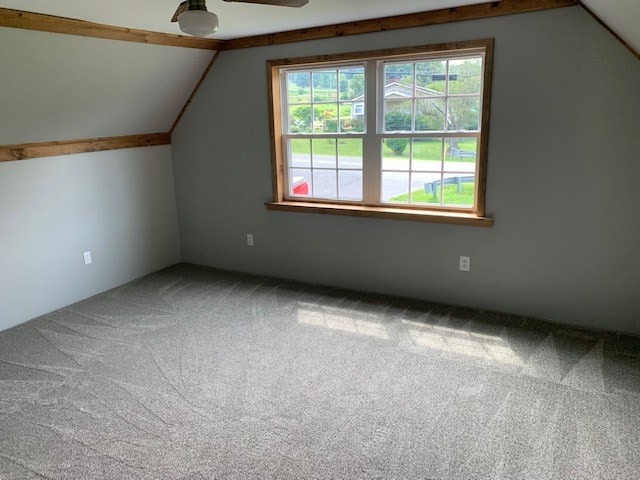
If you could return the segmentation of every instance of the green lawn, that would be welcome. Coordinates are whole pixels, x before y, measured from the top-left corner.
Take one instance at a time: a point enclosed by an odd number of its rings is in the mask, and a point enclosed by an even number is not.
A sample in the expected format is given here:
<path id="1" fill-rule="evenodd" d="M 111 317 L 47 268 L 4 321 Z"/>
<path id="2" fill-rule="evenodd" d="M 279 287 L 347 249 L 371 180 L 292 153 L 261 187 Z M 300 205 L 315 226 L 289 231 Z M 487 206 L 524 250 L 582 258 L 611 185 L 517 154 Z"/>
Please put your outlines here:
<path id="1" fill-rule="evenodd" d="M 442 153 L 442 144 L 438 141 L 430 141 L 414 141 L 413 146 L 413 158 L 419 160 L 433 160 L 440 161 Z M 459 148 L 463 150 L 476 151 L 476 139 L 466 139 L 468 140 L 458 142 Z M 393 158 L 409 158 L 409 147 L 406 148 L 402 155 L 398 156 L 393 153 L 385 144 L 383 150 L 383 156 Z M 458 161 L 475 163 L 475 159 L 467 157 L 452 157 L 448 151 L 444 161 Z"/>
<path id="2" fill-rule="evenodd" d="M 445 185 L 444 192 L 444 204 L 449 205 L 472 206 L 474 201 L 474 183 L 463 183 L 459 193 L 456 185 Z M 441 187 L 438 187 L 437 196 L 425 193 L 424 189 L 418 189 L 411 192 L 411 203 L 439 204 L 439 199 Z M 391 202 L 408 203 L 408 194 L 402 194 L 390 199 Z"/>
<path id="3" fill-rule="evenodd" d="M 413 145 L 413 155 L 415 160 L 433 160 L 440 161 L 441 155 L 442 143 L 437 141 L 416 141 Z M 339 151 L 341 156 L 347 156 L 362 157 L 362 143 L 360 139 L 339 139 Z M 313 141 L 313 150 L 316 155 L 335 155 L 335 139 L 319 139 Z M 292 139 L 292 153 L 297 154 L 309 154 L 310 150 L 310 141 L 307 139 Z M 383 156 L 386 158 L 409 158 L 409 147 L 399 156 L 395 155 L 385 144 L 383 147 Z M 463 142 L 458 142 L 459 147 L 463 150 L 475 151 L 476 147 L 476 139 L 468 139 Z M 448 152 L 445 161 L 450 161 L 475 162 L 475 158 L 461 157 L 451 157 Z"/>
<path id="4" fill-rule="evenodd" d="M 342 139 L 338 141 L 339 152 L 341 156 L 362 157 L 362 141 L 359 139 Z M 317 155 L 336 155 L 336 139 L 317 139 L 313 141 L 313 152 Z M 310 154 L 310 139 L 292 139 L 292 153 L 297 154 Z"/>

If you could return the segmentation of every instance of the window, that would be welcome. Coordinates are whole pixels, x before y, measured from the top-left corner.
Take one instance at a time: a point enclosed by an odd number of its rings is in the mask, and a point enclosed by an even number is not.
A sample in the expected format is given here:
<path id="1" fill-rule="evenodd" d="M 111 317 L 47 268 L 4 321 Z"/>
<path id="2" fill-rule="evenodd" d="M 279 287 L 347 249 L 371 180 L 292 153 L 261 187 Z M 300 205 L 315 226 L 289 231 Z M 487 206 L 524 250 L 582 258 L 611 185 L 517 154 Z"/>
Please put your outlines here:
<path id="1" fill-rule="evenodd" d="M 488 134 L 488 116 L 493 39 L 450 44 L 309 58 L 268 61 L 272 104 L 272 141 L 274 176 L 274 201 L 267 206 L 273 209 L 316 211 L 344 214 L 409 218 L 445 222 L 489 225 L 492 220 L 484 217 L 484 199 Z"/>

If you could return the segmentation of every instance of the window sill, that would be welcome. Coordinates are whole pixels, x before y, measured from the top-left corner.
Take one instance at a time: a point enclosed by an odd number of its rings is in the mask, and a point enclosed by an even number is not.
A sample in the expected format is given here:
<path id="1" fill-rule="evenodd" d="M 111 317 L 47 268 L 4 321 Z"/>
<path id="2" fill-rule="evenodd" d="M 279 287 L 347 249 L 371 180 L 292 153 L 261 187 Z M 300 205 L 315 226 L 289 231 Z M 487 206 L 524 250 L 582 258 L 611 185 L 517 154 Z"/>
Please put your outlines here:
<path id="1" fill-rule="evenodd" d="M 492 226 L 494 220 L 489 217 L 480 217 L 473 214 L 450 212 L 429 211 L 391 207 L 380 207 L 353 205 L 345 205 L 326 203 L 281 201 L 265 203 L 267 210 L 312 213 L 367 217 L 414 221 L 486 227 Z"/>

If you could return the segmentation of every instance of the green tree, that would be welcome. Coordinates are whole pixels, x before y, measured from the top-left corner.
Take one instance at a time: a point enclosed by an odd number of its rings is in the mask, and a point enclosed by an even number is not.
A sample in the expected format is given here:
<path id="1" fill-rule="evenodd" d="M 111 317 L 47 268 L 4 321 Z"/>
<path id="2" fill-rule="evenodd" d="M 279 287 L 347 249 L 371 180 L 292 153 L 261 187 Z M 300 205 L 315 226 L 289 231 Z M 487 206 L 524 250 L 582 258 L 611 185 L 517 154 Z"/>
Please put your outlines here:
<path id="1" fill-rule="evenodd" d="M 349 87 L 352 97 L 350 98 L 354 98 L 359 96 L 364 95 L 365 88 L 364 83 L 364 75 L 355 75 L 349 82 Z"/>
<path id="2" fill-rule="evenodd" d="M 346 93 L 348 92 L 349 86 L 349 80 L 345 74 L 341 72 L 339 74 L 339 89 L 341 93 L 341 99 L 345 100 L 346 99 Z"/>
<path id="3" fill-rule="evenodd" d="M 310 74 L 305 72 L 295 73 L 297 72 L 292 72 L 287 75 L 288 80 L 289 84 L 294 84 L 299 87 L 304 88 L 310 88 Z"/>
<path id="4" fill-rule="evenodd" d="M 396 131 L 411 131 L 411 114 L 400 111 L 391 111 L 385 114 L 385 130 L 389 132 Z"/>
<path id="5" fill-rule="evenodd" d="M 404 138 L 389 138 L 385 140 L 385 143 L 389 149 L 391 149 L 394 154 L 398 156 L 402 155 L 406 149 L 408 145 L 408 139 Z"/>

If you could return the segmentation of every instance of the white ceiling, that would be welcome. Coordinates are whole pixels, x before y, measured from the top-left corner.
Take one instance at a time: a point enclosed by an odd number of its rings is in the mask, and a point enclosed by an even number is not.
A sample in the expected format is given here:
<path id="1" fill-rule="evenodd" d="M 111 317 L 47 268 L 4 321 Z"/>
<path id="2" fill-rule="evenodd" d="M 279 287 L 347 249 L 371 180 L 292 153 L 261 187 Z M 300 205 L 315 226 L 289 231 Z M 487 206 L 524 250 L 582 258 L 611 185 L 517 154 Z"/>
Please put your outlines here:
<path id="1" fill-rule="evenodd" d="M 638 52 L 640 52 L 640 0 L 582 0 L 583 4 L 587 6 L 591 10 L 625 41 Z"/>
<path id="2" fill-rule="evenodd" d="M 220 30 L 213 38 L 226 39 L 357 20 L 425 11 L 449 7 L 481 3 L 486 0 L 310 0 L 308 4 L 301 8 L 278 7 L 254 4 L 236 3 L 228 3 L 221 0 L 208 0 L 207 5 L 209 10 L 217 14 L 220 20 Z M 111 25 L 170 33 L 181 33 L 176 25 L 169 22 L 180 0 L 98 0 L 0 0 L 0 6 L 10 8 L 74 18 Z"/>
<path id="3" fill-rule="evenodd" d="M 310 0 L 307 6 L 300 8 L 292 8 L 240 3 L 228 3 L 221 0 L 208 0 L 208 8 L 220 17 L 220 30 L 213 38 L 227 39 L 315 26 L 439 9 L 486 2 L 487 0 Z M 89 0 L 0 0 L 0 7 L 10 8 L 80 19 L 104 24 L 169 33 L 181 33 L 176 24 L 169 21 L 180 0 Z M 583 2 L 637 51 L 640 49 L 640 0 L 583 0 Z"/>
<path id="4" fill-rule="evenodd" d="M 123 135 L 168 131 L 213 54 L 211 51 L 111 41 L 0 27 L 0 57 L 4 61 L 0 73 L 0 144 L 7 144 Z M 220 15 L 221 29 L 216 38 L 226 39 L 314 26 L 478 3 L 484 0 L 313 0 L 301 9 L 224 2 L 220 0 L 208 0 L 209 9 Z M 178 25 L 168 22 L 180 0 L 0 0 L 0 7 L 11 8 L 80 19 L 111 25 L 179 34 Z M 583 0 L 585 4 L 635 49 L 640 52 L 640 0 Z"/>

